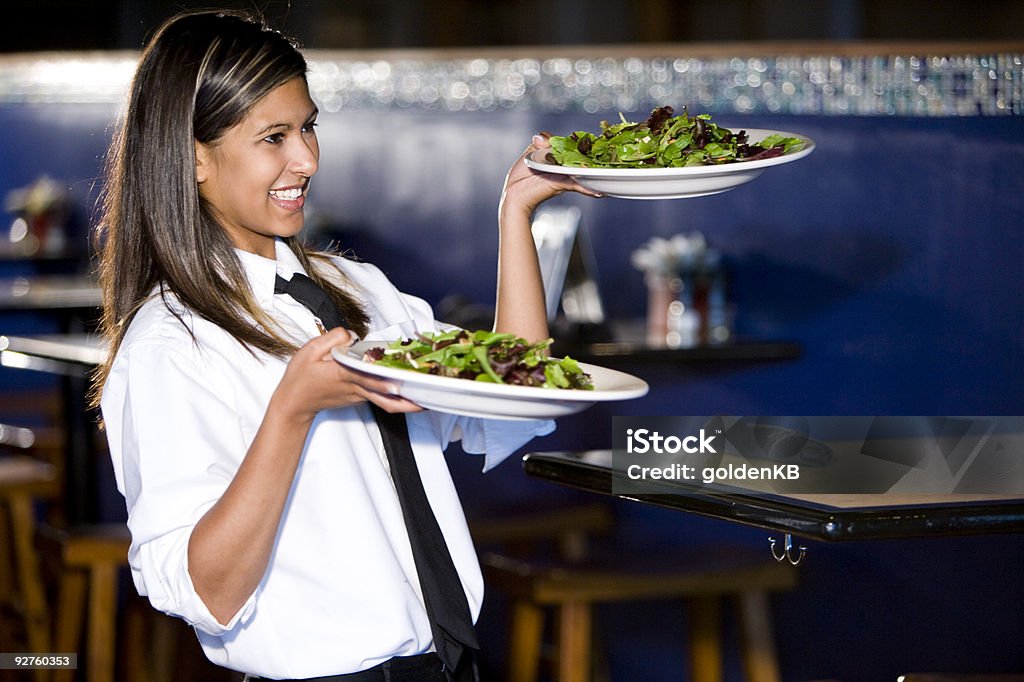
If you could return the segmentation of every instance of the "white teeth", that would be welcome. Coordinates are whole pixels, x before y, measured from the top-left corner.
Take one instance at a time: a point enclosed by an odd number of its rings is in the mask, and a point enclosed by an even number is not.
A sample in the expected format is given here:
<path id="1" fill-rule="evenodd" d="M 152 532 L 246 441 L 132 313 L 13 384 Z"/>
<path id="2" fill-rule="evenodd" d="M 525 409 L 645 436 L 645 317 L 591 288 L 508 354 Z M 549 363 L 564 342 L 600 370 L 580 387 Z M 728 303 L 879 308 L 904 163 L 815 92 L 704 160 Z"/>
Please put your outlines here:
<path id="1" fill-rule="evenodd" d="M 274 197 L 285 200 L 294 200 L 298 198 L 302 195 L 302 188 L 292 188 L 294 189 L 274 190 L 269 191 L 269 194 Z"/>

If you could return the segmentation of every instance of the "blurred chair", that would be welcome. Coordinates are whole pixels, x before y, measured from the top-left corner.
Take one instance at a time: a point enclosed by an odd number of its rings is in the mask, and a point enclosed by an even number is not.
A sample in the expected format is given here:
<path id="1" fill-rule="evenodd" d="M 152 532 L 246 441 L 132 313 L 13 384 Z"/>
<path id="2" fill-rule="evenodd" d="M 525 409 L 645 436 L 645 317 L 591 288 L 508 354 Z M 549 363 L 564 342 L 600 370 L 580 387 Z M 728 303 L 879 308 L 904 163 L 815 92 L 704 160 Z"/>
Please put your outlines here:
<path id="1" fill-rule="evenodd" d="M 467 518 L 474 543 L 483 556 L 495 552 L 518 557 L 558 557 L 563 560 L 576 563 L 584 561 L 589 555 L 594 539 L 608 537 L 616 526 L 612 505 L 604 501 L 584 500 L 572 497 L 501 508 L 481 509 L 467 509 Z M 513 627 L 517 619 L 512 618 Z"/>
<path id="2" fill-rule="evenodd" d="M 120 568 L 127 566 L 127 557 L 130 540 L 128 529 L 124 524 L 112 523 L 63 529 L 43 525 L 39 528 L 38 539 L 44 561 L 56 570 L 58 587 L 56 606 L 54 610 L 54 650 L 61 652 L 84 651 L 84 665 L 87 682 L 113 682 L 116 663 L 116 648 L 118 641 L 118 577 Z M 74 670 L 61 669 L 53 671 L 52 682 L 69 682 L 74 679 Z M 81 648 L 83 621 L 85 625 L 85 648 Z M 128 679 L 146 679 L 127 672 Z"/>
<path id="3" fill-rule="evenodd" d="M 36 526 L 36 505 L 41 500 L 54 498 L 59 492 L 57 471 L 52 465 L 25 454 L 11 454 L 24 451 L 32 445 L 34 438 L 30 430 L 0 424 L 0 495 L 0 536 L 4 536 L 0 546 L 7 548 L 0 562 L 0 600 L 5 607 L 9 607 L 20 622 L 20 636 L 2 637 L 5 650 L 15 650 L 12 639 L 22 641 L 29 652 L 51 652 L 50 621 L 44 586 L 41 578 L 40 563 L 34 541 Z M 45 682 L 49 671 L 38 670 L 33 677 L 40 682 Z"/>
<path id="4" fill-rule="evenodd" d="M 3 516 L 0 531 L 11 539 L 2 545 L 11 549 L 0 564 L 0 599 L 20 615 L 22 636 L 26 651 L 63 653 L 85 651 L 80 664 L 88 682 L 114 682 L 117 638 L 119 571 L 126 566 L 130 538 L 127 527 L 122 523 L 63 528 L 61 524 L 62 468 L 61 435 L 54 429 L 17 427 L 0 423 L 0 512 Z M 33 672 L 36 682 L 68 682 L 76 677 L 74 669 L 40 670 Z M 149 679 L 126 670 L 126 679 Z M 84 623 L 86 648 L 81 648 Z M 47 600 L 48 592 L 56 593 L 55 599 Z M 40 522 L 42 516 L 55 523 Z M 49 511 L 41 514 L 43 503 Z"/>
<path id="5" fill-rule="evenodd" d="M 513 617 L 508 665 L 508 682 L 533 682 L 539 677 L 546 611 L 554 611 L 558 634 L 556 677 L 557 682 L 586 682 L 591 679 L 593 606 L 610 602 L 675 599 L 687 600 L 692 680 L 699 682 L 720 682 L 723 678 L 723 657 L 721 631 L 721 601 L 728 596 L 736 600 L 742 633 L 745 674 L 749 682 L 777 682 L 781 680 L 771 625 L 769 592 L 792 589 L 798 578 L 793 566 L 779 564 L 765 553 L 720 546 L 674 557 L 648 557 L 607 555 L 584 562 L 516 558 L 493 553 L 482 558 L 487 584 L 507 594 L 513 601 Z"/>

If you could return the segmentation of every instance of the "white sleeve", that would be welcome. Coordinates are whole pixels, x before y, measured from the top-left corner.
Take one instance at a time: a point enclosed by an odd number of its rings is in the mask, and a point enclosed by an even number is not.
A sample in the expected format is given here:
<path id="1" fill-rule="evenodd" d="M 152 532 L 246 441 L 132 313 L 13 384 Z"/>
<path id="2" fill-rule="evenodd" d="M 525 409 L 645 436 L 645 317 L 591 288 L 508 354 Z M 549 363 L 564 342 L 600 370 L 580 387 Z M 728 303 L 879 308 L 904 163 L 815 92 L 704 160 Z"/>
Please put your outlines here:
<path id="1" fill-rule="evenodd" d="M 119 488 L 126 498 L 132 540 L 128 558 L 136 587 L 157 609 L 180 617 L 198 629 L 216 637 L 250 616 L 255 606 L 255 592 L 227 624 L 218 623 L 196 592 L 189 575 L 187 551 L 191 532 L 203 515 L 222 496 L 246 450 L 236 412 L 231 408 L 231 396 L 214 388 L 209 371 L 204 372 L 194 346 L 182 351 L 159 344 L 141 344 L 119 354 L 104 390 L 103 409 Z"/>
<path id="2" fill-rule="evenodd" d="M 498 465 L 533 438 L 549 434 L 555 430 L 555 422 L 551 420 L 535 420 L 521 421 L 457 417 L 446 415 L 448 423 L 444 431 L 448 441 L 460 440 L 464 451 L 471 454 L 484 454 L 483 472 L 487 472 Z"/>

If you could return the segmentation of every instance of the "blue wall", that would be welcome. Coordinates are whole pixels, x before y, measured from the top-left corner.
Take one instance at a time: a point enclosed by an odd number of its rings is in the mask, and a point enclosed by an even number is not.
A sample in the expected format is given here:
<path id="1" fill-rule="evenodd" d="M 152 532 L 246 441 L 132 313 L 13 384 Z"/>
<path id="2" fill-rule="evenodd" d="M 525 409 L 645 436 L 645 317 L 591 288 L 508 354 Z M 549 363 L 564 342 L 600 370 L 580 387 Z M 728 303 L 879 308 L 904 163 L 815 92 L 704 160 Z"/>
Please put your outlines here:
<path id="1" fill-rule="evenodd" d="M 674 413 L 707 412 L 803 414 L 1017 414 L 1024 403 L 1024 303 L 1020 274 L 1024 259 L 1024 122 L 1021 118 L 749 117 L 721 118 L 734 127 L 786 128 L 815 138 L 819 148 L 803 161 L 773 169 L 739 190 L 695 200 L 652 202 L 561 197 L 553 201 L 579 204 L 597 256 L 599 282 L 609 314 L 617 318 L 643 316 L 643 278 L 629 264 L 629 253 L 653 236 L 700 230 L 725 256 L 732 272 L 739 334 L 800 341 L 806 353 L 800 362 L 745 371 L 693 385 L 670 402 L 651 399 L 622 408 Z M 379 112 L 357 111 L 323 115 L 320 130 L 323 158 L 310 203 L 311 225 L 336 235 L 343 246 L 384 268 L 400 286 L 435 303 L 449 293 L 461 293 L 483 304 L 492 301 L 496 243 L 496 203 L 504 172 L 535 130 L 565 131 L 593 126 L 597 117 L 574 114 Z M 92 211 L 104 151 L 115 109 L 108 105 L 14 106 L 0 106 L 0 145 L 9 161 L 0 167 L 0 193 L 47 173 L 69 183 L 80 215 Z"/>
<path id="2" fill-rule="evenodd" d="M 726 194 L 685 201 L 639 202 L 561 197 L 555 201 L 579 204 L 596 252 L 600 285 L 608 311 L 615 317 L 641 317 L 645 300 L 641 277 L 629 264 L 629 253 L 653 236 L 701 230 L 730 264 L 740 335 L 799 341 L 805 352 L 799 360 L 771 364 L 626 367 L 650 380 L 652 391 L 644 400 L 598 408 L 562 422 L 558 432 L 532 445 L 537 449 L 608 447 L 614 414 L 1024 414 L 1024 179 L 1024 118 L 779 117 L 722 115 L 720 123 L 737 127 L 780 128 L 811 136 L 819 148 L 803 161 L 770 170 L 752 183 Z M 436 303 L 447 294 L 460 293 L 484 304 L 492 301 L 496 244 L 496 205 L 503 175 L 534 132 L 594 128 L 599 116 L 516 112 L 448 113 L 398 110 L 343 112 L 321 116 L 322 163 L 309 206 L 312 229 L 335 235 L 359 256 L 380 265 L 401 287 Z M 799 591 L 777 599 L 777 628 L 786 679 L 892 680 L 907 669 L 998 671 L 1024 670 L 1019 634 L 1024 631 L 1024 537 L 1015 535 L 840 545 L 812 544 Z M 0 106 L 0 193 L 27 184 L 44 172 L 70 184 L 81 214 L 90 212 L 101 158 L 116 110 L 110 105 Z M 651 611 L 609 610 L 609 658 L 620 679 L 678 679 L 683 633 L 662 627 L 675 616 L 654 605 Z M 667 545 L 696 548 L 717 537 L 766 546 L 763 531 L 618 502 L 623 549 L 658 552 Z M 481 479 L 474 459 L 452 458 L 453 471 L 470 511 L 488 504 L 560 497 L 566 491 L 526 478 L 513 460 Z M 44 320 L 4 317 L 3 331 L 48 330 Z M 500 613 L 487 611 L 484 629 L 498 633 Z M 0 384 L 22 381 L 9 370 L 0 370 Z"/>

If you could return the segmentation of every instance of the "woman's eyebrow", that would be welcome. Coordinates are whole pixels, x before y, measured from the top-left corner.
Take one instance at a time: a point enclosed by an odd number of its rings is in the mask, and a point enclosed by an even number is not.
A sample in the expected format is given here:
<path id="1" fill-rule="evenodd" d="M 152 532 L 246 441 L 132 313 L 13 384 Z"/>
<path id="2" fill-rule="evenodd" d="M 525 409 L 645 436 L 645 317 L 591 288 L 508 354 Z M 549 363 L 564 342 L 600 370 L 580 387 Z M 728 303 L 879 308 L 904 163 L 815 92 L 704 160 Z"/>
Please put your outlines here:
<path id="1" fill-rule="evenodd" d="M 294 126 L 290 123 L 282 122 L 277 122 L 269 124 L 263 128 L 255 132 L 254 135 L 264 135 L 276 129 L 280 129 L 289 130 Z M 319 112 L 318 108 L 314 106 L 310 112 L 306 117 L 304 122 L 308 122 L 318 116 Z"/>
<path id="2" fill-rule="evenodd" d="M 253 134 L 257 136 L 261 136 L 266 134 L 276 129 L 289 129 L 293 126 L 289 123 L 278 122 L 280 123 L 272 123 L 259 130 Z"/>

